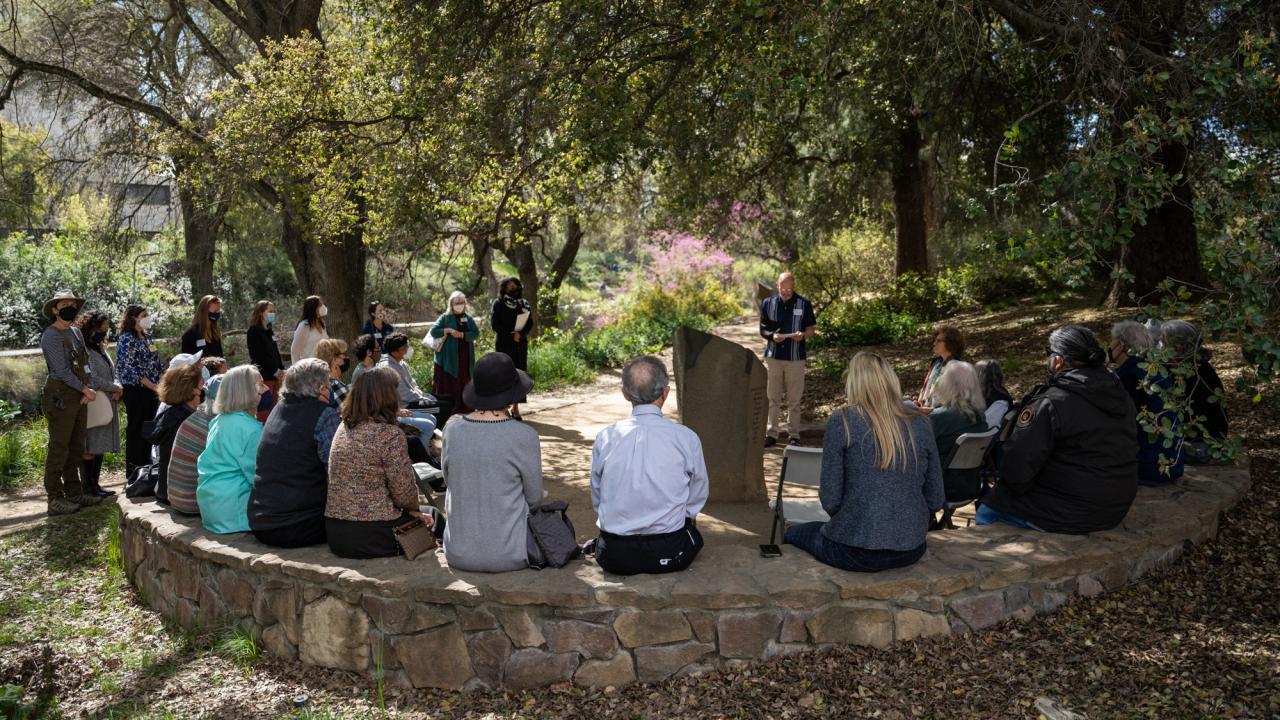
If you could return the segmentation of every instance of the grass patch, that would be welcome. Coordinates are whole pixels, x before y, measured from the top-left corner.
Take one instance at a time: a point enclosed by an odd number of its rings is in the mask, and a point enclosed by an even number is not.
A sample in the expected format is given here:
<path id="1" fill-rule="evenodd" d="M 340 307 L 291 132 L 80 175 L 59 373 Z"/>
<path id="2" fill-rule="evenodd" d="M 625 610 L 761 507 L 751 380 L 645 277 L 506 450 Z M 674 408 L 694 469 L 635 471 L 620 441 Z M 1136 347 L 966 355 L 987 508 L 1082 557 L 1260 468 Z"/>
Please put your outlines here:
<path id="1" fill-rule="evenodd" d="M 48 433 L 46 421 L 41 415 L 31 420 L 11 420 L 0 432 L 0 490 L 7 490 L 38 482 L 42 474 L 48 447 Z"/>
<path id="2" fill-rule="evenodd" d="M 247 668 L 261 656 L 261 649 L 257 641 L 252 634 L 240 625 L 236 624 L 227 626 L 219 632 L 212 645 L 213 652 L 221 657 L 230 660 L 243 668 Z"/>

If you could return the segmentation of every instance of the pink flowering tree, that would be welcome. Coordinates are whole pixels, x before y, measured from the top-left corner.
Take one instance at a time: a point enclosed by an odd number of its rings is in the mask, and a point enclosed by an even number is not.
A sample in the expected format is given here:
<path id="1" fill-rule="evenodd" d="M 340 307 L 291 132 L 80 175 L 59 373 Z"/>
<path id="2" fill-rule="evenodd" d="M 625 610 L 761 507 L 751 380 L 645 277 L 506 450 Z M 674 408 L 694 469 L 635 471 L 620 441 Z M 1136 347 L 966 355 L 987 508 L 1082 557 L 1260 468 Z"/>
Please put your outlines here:
<path id="1" fill-rule="evenodd" d="M 651 236 L 650 241 L 639 246 L 646 256 L 640 268 L 632 277 L 632 285 L 651 284 L 673 291 L 712 280 L 726 288 L 734 282 L 733 258 L 704 236 L 682 231 L 660 231 Z"/>

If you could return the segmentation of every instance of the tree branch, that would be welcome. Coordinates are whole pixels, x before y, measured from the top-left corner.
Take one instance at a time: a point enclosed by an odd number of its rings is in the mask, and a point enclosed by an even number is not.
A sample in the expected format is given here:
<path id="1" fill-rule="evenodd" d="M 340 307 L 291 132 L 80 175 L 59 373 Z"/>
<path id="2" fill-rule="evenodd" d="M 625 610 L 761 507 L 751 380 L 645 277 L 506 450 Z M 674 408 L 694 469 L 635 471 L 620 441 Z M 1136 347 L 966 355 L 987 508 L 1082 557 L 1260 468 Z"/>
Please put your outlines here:
<path id="1" fill-rule="evenodd" d="M 1080 46 L 1088 42 L 1088 33 L 1080 29 L 1059 24 L 1045 18 L 1010 0 L 985 0 L 989 6 L 1008 21 L 1020 35 L 1025 35 L 1029 31 L 1042 35 L 1054 36 L 1074 46 Z M 1166 66 L 1172 69 L 1178 69 L 1172 59 L 1155 52 L 1113 31 L 1110 38 L 1120 47 L 1145 61 L 1146 64 L 1157 67 Z"/>
<path id="2" fill-rule="evenodd" d="M 170 0 L 170 5 L 181 21 L 192 33 L 204 50 L 216 64 L 232 77 L 237 80 L 242 80 L 241 74 L 225 55 L 210 39 L 197 24 L 187 8 L 185 0 Z"/>
<path id="3" fill-rule="evenodd" d="M 163 108 L 106 88 L 70 69 L 48 63 L 22 58 L 3 45 L 0 45 L 0 56 L 20 71 L 29 71 L 59 78 L 68 82 L 92 96 L 109 102 L 120 107 L 149 117 L 169 128 L 180 132 L 185 136 L 202 144 L 206 142 L 205 138 Z"/>
<path id="4" fill-rule="evenodd" d="M 228 4 L 225 0 L 208 0 L 211 6 L 215 9 L 240 30 L 251 40 L 262 54 L 266 55 L 266 48 L 262 41 L 263 33 L 254 28 L 246 17 Z"/>

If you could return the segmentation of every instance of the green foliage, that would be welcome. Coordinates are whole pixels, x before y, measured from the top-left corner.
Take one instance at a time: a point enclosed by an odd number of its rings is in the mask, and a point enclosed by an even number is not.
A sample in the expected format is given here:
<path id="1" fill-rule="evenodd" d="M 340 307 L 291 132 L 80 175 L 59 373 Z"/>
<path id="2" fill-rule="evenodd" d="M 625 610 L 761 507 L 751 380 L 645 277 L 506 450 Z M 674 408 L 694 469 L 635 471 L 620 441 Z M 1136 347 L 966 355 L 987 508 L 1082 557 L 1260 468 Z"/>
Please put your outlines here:
<path id="1" fill-rule="evenodd" d="M 19 421 L 1 425 L 0 434 L 0 490 L 8 489 L 37 481 L 42 474 L 48 446 L 48 435 L 47 424 L 43 416 L 38 416 L 29 421 Z"/>
<path id="2" fill-rule="evenodd" d="M 51 190 L 51 164 L 41 145 L 45 138 L 43 132 L 27 132 L 8 122 L 0 120 L 0 235 L 23 228 L 33 228 L 42 225 L 45 201 Z"/>
<path id="3" fill-rule="evenodd" d="M 212 649 L 218 655 L 230 660 L 243 667 L 247 667 L 257 660 L 261 653 L 261 649 L 252 633 L 238 624 L 234 624 L 223 628 L 214 641 Z"/>
<path id="4" fill-rule="evenodd" d="M 889 233 L 868 223 L 862 223 L 857 226 L 834 231 L 825 241 L 805 249 L 791 269 L 796 276 L 797 290 L 813 301 L 818 309 L 854 300 L 860 296 L 890 285 L 893 281 L 894 247 Z"/>
<path id="5" fill-rule="evenodd" d="M 815 348 L 830 347 L 855 347 L 891 343 L 913 335 L 920 331 L 923 321 L 911 313 L 897 309 L 884 299 L 874 299 L 830 305 L 818 316 L 818 326 L 812 343 Z"/>

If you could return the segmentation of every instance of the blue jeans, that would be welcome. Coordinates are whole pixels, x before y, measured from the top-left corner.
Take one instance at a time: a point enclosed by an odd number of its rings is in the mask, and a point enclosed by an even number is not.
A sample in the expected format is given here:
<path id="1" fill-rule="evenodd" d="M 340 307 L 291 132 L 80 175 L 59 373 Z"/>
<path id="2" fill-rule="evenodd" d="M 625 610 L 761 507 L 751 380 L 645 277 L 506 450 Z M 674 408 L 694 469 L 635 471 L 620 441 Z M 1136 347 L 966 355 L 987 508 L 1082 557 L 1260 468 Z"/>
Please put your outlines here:
<path id="1" fill-rule="evenodd" d="M 415 410 L 410 410 L 410 416 L 397 418 L 398 422 L 418 429 L 422 437 L 424 443 L 429 442 L 437 423 L 436 414 Z"/>
<path id="2" fill-rule="evenodd" d="M 821 533 L 824 522 L 810 522 L 792 526 L 786 530 L 783 541 L 808 552 L 820 562 L 844 570 L 859 572 L 875 572 L 909 565 L 919 560 L 925 552 L 927 543 L 923 543 L 916 548 L 904 551 L 879 549 L 866 549 L 849 546 L 828 539 Z"/>
<path id="3" fill-rule="evenodd" d="M 1041 532 L 1045 532 L 1042 528 L 1009 514 L 1000 512 L 995 510 L 986 504 L 979 505 L 975 515 L 975 521 L 977 525 L 987 525 L 999 522 L 1012 525 L 1020 528 L 1029 529 Z"/>

